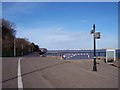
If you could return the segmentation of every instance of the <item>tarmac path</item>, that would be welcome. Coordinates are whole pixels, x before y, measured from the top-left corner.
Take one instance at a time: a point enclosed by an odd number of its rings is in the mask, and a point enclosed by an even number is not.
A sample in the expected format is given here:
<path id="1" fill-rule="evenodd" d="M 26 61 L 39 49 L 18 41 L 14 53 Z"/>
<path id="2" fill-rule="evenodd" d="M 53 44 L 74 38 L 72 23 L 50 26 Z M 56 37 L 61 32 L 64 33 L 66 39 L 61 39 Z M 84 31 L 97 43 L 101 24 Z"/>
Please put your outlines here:
<path id="1" fill-rule="evenodd" d="M 97 61 L 100 63 L 97 65 L 98 71 L 96 72 L 92 71 L 92 68 L 93 62 L 89 60 L 77 60 L 71 61 L 61 60 L 56 58 L 44 57 L 40 57 L 38 53 L 32 53 L 32 54 L 21 57 L 13 58 L 3 58 L 2 61 L 2 77 L 2 87 L 5 88 L 17 88 L 22 86 L 22 88 L 118 88 L 118 68 L 112 66 L 105 63 L 101 61 Z M 19 76 L 18 74 L 19 71 Z"/>

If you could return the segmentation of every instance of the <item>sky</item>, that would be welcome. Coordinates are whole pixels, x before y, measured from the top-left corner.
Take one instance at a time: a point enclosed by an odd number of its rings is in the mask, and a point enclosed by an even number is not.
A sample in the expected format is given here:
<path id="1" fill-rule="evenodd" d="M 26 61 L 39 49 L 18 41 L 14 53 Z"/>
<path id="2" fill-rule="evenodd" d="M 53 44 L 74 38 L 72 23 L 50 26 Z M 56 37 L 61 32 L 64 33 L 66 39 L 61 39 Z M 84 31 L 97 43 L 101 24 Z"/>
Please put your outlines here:
<path id="1" fill-rule="evenodd" d="M 51 50 L 56 49 L 92 49 L 93 47 L 93 37 L 90 33 L 90 32 L 94 23 L 96 26 L 96 32 L 100 32 L 101 34 L 101 39 L 97 39 L 97 48 L 117 48 L 118 46 L 118 3 L 116 2 L 3 2 L 2 5 L 2 17 L 16 24 L 16 31 L 17 29 L 16 37 L 21 37 L 28 38 L 29 41 L 39 45 L 39 47 L 43 47 Z"/>
<path id="2" fill-rule="evenodd" d="M 0 1 L 9 2 L 118 2 L 120 0 L 2 0 Z"/>

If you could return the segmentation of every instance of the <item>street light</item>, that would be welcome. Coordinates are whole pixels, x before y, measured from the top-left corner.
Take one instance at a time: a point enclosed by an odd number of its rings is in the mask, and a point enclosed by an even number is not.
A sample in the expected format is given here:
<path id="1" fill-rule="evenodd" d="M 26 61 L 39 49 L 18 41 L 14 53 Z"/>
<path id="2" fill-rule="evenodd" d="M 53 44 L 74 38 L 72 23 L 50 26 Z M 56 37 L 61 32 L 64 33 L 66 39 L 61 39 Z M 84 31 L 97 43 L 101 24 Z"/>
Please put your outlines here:
<path id="1" fill-rule="evenodd" d="M 95 32 L 95 24 L 93 24 L 93 30 L 90 31 L 91 34 L 93 34 L 94 44 L 94 60 L 93 67 L 93 71 L 97 71 L 96 60 L 96 39 L 100 39 L 100 32 Z"/>
<path id="2" fill-rule="evenodd" d="M 14 57 L 16 57 L 16 38 L 14 36 Z"/>
<path id="3" fill-rule="evenodd" d="M 22 56 L 24 53 L 23 52 L 24 46 L 23 48 L 23 43 L 21 47 L 22 49 Z"/>

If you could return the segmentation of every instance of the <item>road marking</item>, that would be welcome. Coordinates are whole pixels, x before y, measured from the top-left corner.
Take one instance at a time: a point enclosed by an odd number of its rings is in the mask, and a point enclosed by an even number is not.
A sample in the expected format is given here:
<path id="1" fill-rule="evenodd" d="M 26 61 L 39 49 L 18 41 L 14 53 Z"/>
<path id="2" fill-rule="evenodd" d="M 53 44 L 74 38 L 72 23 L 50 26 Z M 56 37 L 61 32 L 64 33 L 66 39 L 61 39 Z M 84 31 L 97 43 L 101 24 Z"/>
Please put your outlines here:
<path id="1" fill-rule="evenodd" d="M 23 58 L 19 58 L 18 61 L 18 89 L 21 90 L 23 89 L 23 86 L 21 74 L 21 69 L 20 60 Z"/>

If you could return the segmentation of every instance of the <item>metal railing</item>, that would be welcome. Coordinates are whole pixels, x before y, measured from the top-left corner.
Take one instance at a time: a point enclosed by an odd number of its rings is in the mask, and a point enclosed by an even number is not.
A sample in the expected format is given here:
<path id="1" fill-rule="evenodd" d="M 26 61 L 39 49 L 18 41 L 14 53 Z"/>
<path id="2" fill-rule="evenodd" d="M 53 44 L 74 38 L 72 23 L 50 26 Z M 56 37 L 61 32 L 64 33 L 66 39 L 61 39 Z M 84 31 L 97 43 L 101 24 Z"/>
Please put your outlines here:
<path id="1" fill-rule="evenodd" d="M 74 60 L 87 59 L 93 59 L 94 57 L 94 52 L 47 52 L 47 56 L 59 56 L 66 60 Z M 100 56 L 105 57 L 106 56 L 106 52 L 96 52 L 96 56 Z"/>

